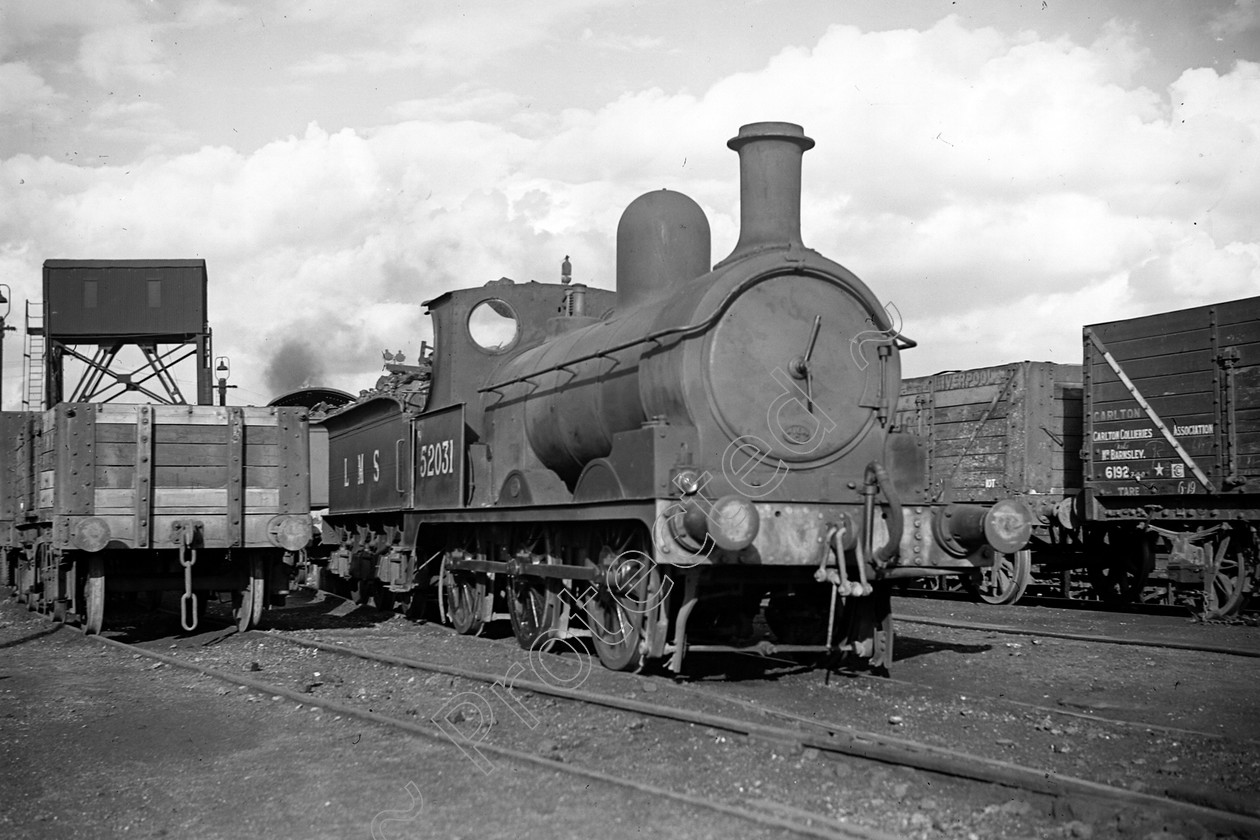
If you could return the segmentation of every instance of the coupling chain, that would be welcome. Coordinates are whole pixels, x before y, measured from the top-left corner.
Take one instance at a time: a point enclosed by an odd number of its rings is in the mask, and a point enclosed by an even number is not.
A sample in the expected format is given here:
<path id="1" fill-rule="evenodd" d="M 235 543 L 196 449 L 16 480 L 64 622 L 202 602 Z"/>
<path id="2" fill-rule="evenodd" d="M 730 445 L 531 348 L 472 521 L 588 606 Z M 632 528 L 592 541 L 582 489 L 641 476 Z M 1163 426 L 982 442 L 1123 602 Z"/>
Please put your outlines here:
<path id="1" fill-rule="evenodd" d="M 178 542 L 179 561 L 184 571 L 184 591 L 180 600 L 180 618 L 182 628 L 186 631 L 194 631 L 198 623 L 198 599 L 193 590 L 192 571 L 197 559 L 197 549 L 192 547 L 199 524 L 185 523 L 178 533 Z"/>

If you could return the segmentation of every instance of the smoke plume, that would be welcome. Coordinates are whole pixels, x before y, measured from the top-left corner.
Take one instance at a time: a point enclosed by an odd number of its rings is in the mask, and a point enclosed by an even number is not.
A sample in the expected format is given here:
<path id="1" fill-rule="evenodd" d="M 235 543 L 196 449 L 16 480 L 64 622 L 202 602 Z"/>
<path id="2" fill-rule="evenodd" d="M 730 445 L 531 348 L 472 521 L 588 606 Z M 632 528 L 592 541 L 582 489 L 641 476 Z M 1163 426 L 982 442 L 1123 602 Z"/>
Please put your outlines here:
<path id="1" fill-rule="evenodd" d="M 265 374 L 267 387 L 276 396 L 303 388 L 325 384 L 327 376 L 326 367 L 320 359 L 313 345 L 303 338 L 292 337 L 285 339 L 266 366 Z"/>

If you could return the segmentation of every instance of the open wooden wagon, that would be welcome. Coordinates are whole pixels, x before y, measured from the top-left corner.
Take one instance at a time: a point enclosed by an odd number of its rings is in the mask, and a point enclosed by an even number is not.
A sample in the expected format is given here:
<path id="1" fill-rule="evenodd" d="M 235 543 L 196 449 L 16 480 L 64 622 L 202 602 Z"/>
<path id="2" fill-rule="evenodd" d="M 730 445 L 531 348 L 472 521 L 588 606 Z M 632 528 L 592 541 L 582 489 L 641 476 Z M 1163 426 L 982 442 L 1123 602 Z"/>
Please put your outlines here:
<path id="1" fill-rule="evenodd" d="M 62 620 L 81 617 L 88 632 L 101 631 L 107 594 L 178 592 L 182 625 L 192 630 L 213 593 L 230 593 L 241 630 L 257 626 L 265 607 L 287 590 L 290 566 L 310 538 L 309 446 L 306 408 L 63 403 L 42 414 L 21 414 L 0 428 L 15 427 L 5 441 L 2 519 L 8 515 L 10 548 L 16 549 L 19 597 Z"/>

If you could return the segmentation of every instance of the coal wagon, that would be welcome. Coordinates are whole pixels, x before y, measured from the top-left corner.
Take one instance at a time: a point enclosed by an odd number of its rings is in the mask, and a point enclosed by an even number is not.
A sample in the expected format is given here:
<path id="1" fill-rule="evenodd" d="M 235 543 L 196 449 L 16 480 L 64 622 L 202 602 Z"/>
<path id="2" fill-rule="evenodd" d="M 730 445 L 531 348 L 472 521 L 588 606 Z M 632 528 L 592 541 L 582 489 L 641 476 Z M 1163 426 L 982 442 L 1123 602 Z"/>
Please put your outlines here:
<path id="1" fill-rule="evenodd" d="M 1228 616 L 1240 610 L 1257 577 L 1257 521 L 1260 517 L 1260 297 L 1083 327 L 1083 366 L 1026 362 L 907 379 L 898 404 L 898 427 L 925 440 L 929 455 L 929 480 L 934 498 L 982 503 L 1009 493 L 1024 500 L 1036 516 L 1032 542 L 988 576 L 967 579 L 985 601 L 1013 604 L 1030 585 L 1044 594 L 1101 599 L 1116 604 L 1135 602 L 1184 603 L 1206 617 Z"/>
<path id="2" fill-rule="evenodd" d="M 62 620 L 80 616 L 89 632 L 101 631 L 108 594 L 178 592 L 184 628 L 192 629 L 210 593 L 231 592 L 238 625 L 244 630 L 257 624 L 267 603 L 287 590 L 289 564 L 310 539 L 309 443 L 305 408 L 63 403 L 41 414 L 20 414 L 14 419 L 16 437 L 6 437 L 4 516 L 13 515 L 7 532 L 9 557 L 16 557 L 19 597 Z"/>
<path id="3" fill-rule="evenodd" d="M 1260 520 L 1260 296 L 1086 327 L 1083 331 L 1085 436 L 1083 483 L 1083 517 L 1094 526 L 1093 538 L 1118 542 L 1099 571 L 1098 586 L 1117 599 L 1195 600 L 1206 615 L 1227 615 L 1239 610 L 1256 577 L 1257 525 Z"/>
<path id="4" fill-rule="evenodd" d="M 1020 498 L 1036 516 L 1032 540 L 1024 549 L 1002 557 L 991 569 L 971 572 L 963 581 L 982 600 L 991 603 L 1013 603 L 1021 597 L 1030 582 L 1034 550 L 1040 573 L 1048 576 L 1079 565 L 1078 539 L 1065 524 L 1081 480 L 1080 450 L 1082 434 L 1080 365 L 1024 361 L 997 366 L 946 372 L 905 380 L 897 408 L 897 428 L 921 438 L 928 452 L 928 482 L 933 500 L 992 504 L 1004 498 Z M 937 578 L 937 585 L 948 585 L 948 578 Z"/>
<path id="5" fill-rule="evenodd" d="M 24 555 L 19 527 L 25 523 L 25 512 L 34 494 L 32 483 L 36 475 L 33 464 L 35 448 L 32 442 L 37 432 L 42 415 L 35 412 L 0 412 L 0 586 L 15 588 L 20 600 L 28 600 L 26 595 L 34 584 L 34 566 L 21 562 Z"/>

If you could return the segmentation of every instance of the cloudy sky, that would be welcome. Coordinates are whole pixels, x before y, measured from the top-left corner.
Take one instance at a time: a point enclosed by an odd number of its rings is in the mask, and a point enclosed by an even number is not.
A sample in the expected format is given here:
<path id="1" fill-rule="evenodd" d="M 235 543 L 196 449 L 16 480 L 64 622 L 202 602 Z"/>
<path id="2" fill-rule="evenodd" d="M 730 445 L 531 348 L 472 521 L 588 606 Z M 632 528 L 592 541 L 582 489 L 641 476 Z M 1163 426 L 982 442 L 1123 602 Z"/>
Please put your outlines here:
<path id="1" fill-rule="evenodd" d="M 724 144 L 745 122 L 798 121 L 818 143 L 804 158 L 803 237 L 807 245 L 848 266 L 898 311 L 919 348 L 903 356 L 908 375 L 1027 359 L 1079 360 L 1081 324 L 1260 294 L 1260 9 L 1255 0 L 569 0 L 249 0 L 0 0 L 0 281 L 12 287 L 14 332 L 5 340 L 3 407 L 19 407 L 24 305 L 41 299 L 41 263 L 48 258 L 205 258 L 216 354 L 232 357 L 233 401 L 256 404 L 307 382 L 357 391 L 375 381 L 383 348 L 415 356 L 429 332 L 420 302 L 443 291 L 500 278 L 556 280 L 561 259 L 570 253 L 576 280 L 612 287 L 616 222 L 625 205 L 644 191 L 668 186 L 693 196 L 711 219 L 714 262 L 733 248 L 738 220 L 737 157 Z"/>

